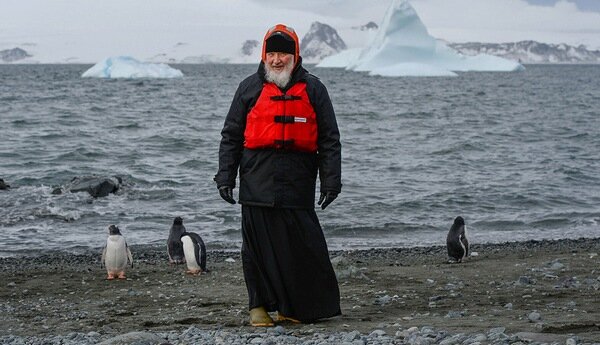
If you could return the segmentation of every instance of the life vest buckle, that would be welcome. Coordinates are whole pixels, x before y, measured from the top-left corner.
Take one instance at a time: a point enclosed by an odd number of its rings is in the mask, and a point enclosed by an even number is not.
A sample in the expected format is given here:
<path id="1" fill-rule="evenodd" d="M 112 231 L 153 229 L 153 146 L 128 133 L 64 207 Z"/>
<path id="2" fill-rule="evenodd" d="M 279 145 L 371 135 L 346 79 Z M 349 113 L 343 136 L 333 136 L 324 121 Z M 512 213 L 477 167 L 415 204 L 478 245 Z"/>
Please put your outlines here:
<path id="1" fill-rule="evenodd" d="M 289 139 L 287 140 L 274 140 L 275 147 L 278 149 L 286 149 L 291 148 L 294 143 L 294 141 L 293 139 Z"/>
<path id="2" fill-rule="evenodd" d="M 300 100 L 303 98 L 300 96 L 295 95 L 291 95 L 283 94 L 285 95 L 280 95 L 270 96 L 271 100 L 276 101 L 283 101 L 296 100 Z"/>

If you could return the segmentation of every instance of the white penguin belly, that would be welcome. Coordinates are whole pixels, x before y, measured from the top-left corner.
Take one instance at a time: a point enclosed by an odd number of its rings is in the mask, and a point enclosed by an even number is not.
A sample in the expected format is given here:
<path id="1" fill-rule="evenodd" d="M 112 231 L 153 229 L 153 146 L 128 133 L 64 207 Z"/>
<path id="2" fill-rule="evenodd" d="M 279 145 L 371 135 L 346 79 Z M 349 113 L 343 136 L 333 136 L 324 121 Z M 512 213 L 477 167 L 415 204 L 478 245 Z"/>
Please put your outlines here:
<path id="1" fill-rule="evenodd" d="M 107 271 L 117 273 L 122 271 L 126 268 L 127 264 L 127 251 L 125 239 L 121 236 L 116 235 L 108 236 L 107 243 L 105 260 L 105 264 Z"/>
<path id="2" fill-rule="evenodd" d="M 201 269 L 197 262 L 197 259 L 195 255 L 195 248 L 194 244 L 192 240 L 189 236 L 182 236 L 181 239 L 183 246 L 184 254 L 186 261 L 188 269 L 193 270 L 199 270 Z"/>

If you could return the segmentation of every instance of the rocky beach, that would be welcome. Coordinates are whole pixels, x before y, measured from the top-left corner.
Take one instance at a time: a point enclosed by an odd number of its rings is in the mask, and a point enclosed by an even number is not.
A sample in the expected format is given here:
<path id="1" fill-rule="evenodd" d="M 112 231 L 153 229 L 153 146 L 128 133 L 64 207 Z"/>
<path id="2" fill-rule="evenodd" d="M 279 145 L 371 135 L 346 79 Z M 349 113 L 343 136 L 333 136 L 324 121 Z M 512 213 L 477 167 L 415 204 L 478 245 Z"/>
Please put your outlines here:
<path id="1" fill-rule="evenodd" d="M 342 316 L 309 324 L 280 323 L 274 328 L 253 328 L 248 325 L 247 299 L 239 251 L 208 251 L 209 273 L 197 276 L 185 275 L 185 267 L 169 265 L 165 248 L 153 246 L 132 246 L 135 266 L 128 271 L 126 280 L 108 281 L 100 264 L 100 249 L 74 253 L 45 251 L 32 256 L 1 258 L 0 309 L 0 344 L 384 344 L 600 344 L 600 238 L 552 240 L 473 245 L 472 251 L 478 253 L 461 264 L 448 264 L 444 246 L 340 251 L 330 252 L 341 290 Z"/>

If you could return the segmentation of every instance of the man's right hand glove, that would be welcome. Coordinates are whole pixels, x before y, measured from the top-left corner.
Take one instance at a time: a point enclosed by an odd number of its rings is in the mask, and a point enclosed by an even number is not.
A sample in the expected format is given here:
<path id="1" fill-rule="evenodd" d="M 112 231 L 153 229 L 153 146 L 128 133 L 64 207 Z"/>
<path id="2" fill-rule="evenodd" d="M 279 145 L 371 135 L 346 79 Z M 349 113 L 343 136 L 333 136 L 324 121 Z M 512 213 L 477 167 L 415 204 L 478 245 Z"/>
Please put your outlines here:
<path id="1" fill-rule="evenodd" d="M 226 201 L 231 204 L 236 204 L 236 202 L 233 197 L 233 188 L 229 186 L 222 186 L 218 188 L 220 196 Z"/>

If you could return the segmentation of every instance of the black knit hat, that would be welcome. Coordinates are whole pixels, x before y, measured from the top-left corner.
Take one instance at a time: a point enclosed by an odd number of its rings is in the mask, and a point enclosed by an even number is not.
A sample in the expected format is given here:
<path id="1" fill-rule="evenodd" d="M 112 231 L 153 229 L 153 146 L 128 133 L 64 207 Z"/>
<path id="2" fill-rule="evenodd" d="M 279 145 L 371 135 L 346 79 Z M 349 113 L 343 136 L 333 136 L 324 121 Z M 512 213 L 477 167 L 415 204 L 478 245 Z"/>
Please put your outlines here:
<path id="1" fill-rule="evenodd" d="M 265 53 L 274 52 L 281 52 L 290 54 L 295 55 L 295 41 L 285 33 L 279 31 L 275 31 L 265 42 L 266 46 Z"/>

